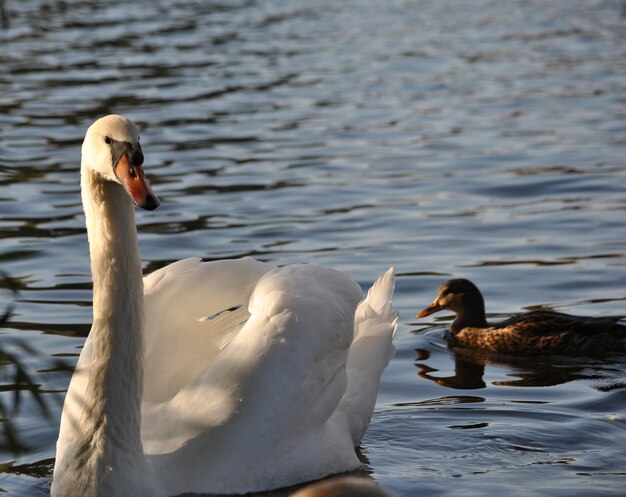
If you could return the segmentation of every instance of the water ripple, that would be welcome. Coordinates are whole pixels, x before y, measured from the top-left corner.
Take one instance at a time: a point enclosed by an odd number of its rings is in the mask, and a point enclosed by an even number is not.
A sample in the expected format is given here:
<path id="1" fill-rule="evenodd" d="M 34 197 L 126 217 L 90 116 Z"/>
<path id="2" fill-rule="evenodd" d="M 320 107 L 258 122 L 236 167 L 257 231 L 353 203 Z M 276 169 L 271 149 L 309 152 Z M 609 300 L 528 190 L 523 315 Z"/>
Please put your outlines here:
<path id="1" fill-rule="evenodd" d="M 364 288 L 390 264 L 398 273 L 395 302 L 401 313 L 396 355 L 383 379 L 377 412 L 362 448 L 374 477 L 400 495 L 622 495 L 623 479 L 624 368 L 621 359 L 521 361 L 451 351 L 441 336 L 448 315 L 431 323 L 413 320 L 444 279 L 463 276 L 475 280 L 485 294 L 489 316 L 498 319 L 522 309 L 548 307 L 586 315 L 624 314 L 626 147 L 626 53 L 623 6 L 618 3 L 523 0 L 342 2 L 333 3 L 261 1 L 144 1 L 113 3 L 100 0 L 7 0 L 10 28 L 0 30 L 0 265 L 18 285 L 14 319 L 1 330 L 8 338 L 23 338 L 53 358 L 64 357 L 73 365 L 91 323 L 91 283 L 79 187 L 80 146 L 85 128 L 100 114 L 127 113 L 140 127 L 148 175 L 163 202 L 159 211 L 136 214 L 145 273 L 184 257 L 199 256 L 208 260 L 249 255 L 277 263 L 318 262 L 349 272 Z M 11 495 L 47 495 L 57 423 L 43 421 L 25 406 L 15 418 L 30 448 L 22 454 L 5 454 L 0 486 Z M 57 413 L 69 376 L 40 357 L 31 361 Z"/>

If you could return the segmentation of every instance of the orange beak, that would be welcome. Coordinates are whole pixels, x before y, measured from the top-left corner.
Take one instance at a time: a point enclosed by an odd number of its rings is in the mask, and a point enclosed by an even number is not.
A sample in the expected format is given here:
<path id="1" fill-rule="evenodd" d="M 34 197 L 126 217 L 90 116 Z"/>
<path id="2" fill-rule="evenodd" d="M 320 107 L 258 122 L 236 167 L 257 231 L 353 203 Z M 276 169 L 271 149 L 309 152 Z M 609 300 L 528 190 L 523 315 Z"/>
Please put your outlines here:
<path id="1" fill-rule="evenodd" d="M 431 305 L 419 312 L 416 316 L 416 318 L 422 318 L 430 315 L 439 311 L 443 309 L 444 308 L 437 303 L 438 302 L 433 302 Z"/>
<path id="2" fill-rule="evenodd" d="M 120 158 L 114 169 L 117 176 L 121 183 L 136 205 L 147 210 L 154 210 L 160 205 L 160 201 L 156 195 L 152 192 L 149 182 L 146 178 L 141 165 L 135 165 L 131 164 L 129 157 L 127 153 L 123 153 Z"/>

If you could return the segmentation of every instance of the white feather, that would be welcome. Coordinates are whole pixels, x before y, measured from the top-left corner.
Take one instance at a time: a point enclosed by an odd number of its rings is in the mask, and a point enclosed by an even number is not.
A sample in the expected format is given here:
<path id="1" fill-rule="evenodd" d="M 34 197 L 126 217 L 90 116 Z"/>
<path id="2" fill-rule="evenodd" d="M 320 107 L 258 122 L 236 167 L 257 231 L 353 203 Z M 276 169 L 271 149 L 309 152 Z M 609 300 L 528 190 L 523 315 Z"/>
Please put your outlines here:
<path id="1" fill-rule="evenodd" d="M 360 441 L 372 415 L 381 373 L 392 355 L 397 316 L 391 307 L 393 269 L 381 276 L 364 299 L 359 286 L 342 273 L 313 265 L 295 265 L 279 268 L 249 258 L 208 262 L 189 258 L 162 268 L 142 281 L 132 207 L 119 185 L 106 181 L 83 161 L 83 191 L 94 277 L 94 326 L 84 346 L 68 390 L 62 417 L 52 489 L 52 496 L 121 497 L 143 495 L 157 497 L 187 493 L 243 493 L 278 488 L 358 468 L 360 463 L 353 449 Z M 106 118 L 92 132 L 134 136 L 119 129 L 107 130 Z M 88 157 L 105 156 L 84 146 Z M 89 134 L 85 143 L 100 143 Z"/>

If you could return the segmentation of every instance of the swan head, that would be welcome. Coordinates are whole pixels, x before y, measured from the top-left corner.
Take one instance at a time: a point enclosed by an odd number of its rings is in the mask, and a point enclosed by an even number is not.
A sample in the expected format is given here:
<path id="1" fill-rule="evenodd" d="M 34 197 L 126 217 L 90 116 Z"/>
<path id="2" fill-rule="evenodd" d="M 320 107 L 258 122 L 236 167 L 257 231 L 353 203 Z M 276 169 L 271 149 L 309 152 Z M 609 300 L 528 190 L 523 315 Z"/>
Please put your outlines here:
<path id="1" fill-rule="evenodd" d="M 139 139 L 139 133 L 135 124 L 126 117 L 117 115 L 108 115 L 97 120 L 88 128 L 82 147 L 82 161 L 83 165 L 98 174 L 103 180 L 117 183 L 123 186 L 126 191 L 136 205 L 148 210 L 155 210 L 160 204 L 159 199 L 152 191 L 143 171 L 142 166 L 144 159 Z"/>

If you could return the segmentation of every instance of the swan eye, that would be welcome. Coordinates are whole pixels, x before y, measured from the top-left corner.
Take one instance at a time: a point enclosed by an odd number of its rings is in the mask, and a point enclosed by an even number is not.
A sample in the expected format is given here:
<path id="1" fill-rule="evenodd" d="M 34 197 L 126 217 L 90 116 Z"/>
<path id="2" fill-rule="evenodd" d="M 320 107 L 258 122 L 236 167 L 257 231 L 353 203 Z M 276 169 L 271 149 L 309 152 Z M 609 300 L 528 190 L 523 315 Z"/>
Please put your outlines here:
<path id="1" fill-rule="evenodd" d="M 108 136 L 105 136 L 104 138 L 104 142 L 108 145 L 110 145 L 112 143 L 112 139 Z"/>

